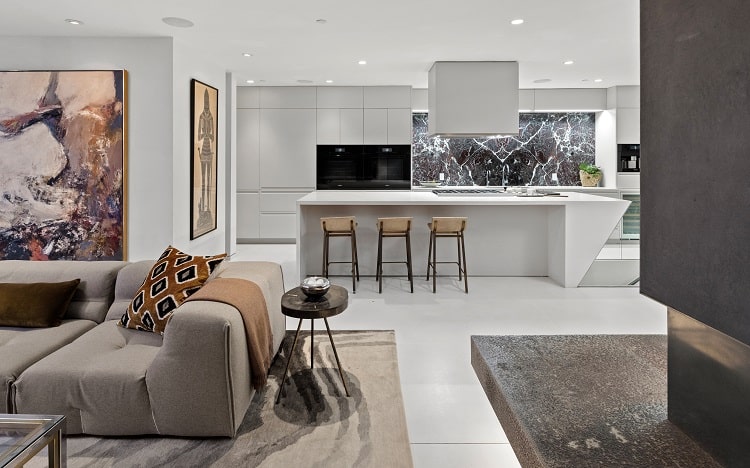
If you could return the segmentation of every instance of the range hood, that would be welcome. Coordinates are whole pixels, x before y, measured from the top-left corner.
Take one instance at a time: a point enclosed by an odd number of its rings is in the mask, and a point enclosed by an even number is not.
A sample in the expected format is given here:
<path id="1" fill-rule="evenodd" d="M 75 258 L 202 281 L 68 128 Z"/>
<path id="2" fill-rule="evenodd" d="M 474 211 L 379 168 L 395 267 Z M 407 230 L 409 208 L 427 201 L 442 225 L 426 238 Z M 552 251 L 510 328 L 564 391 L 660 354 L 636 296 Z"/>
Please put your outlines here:
<path id="1" fill-rule="evenodd" d="M 494 61 L 478 62 L 447 62 L 435 62 L 429 71 L 428 82 L 428 132 L 430 136 L 457 137 L 486 137 L 502 135 L 518 135 L 519 131 L 518 98 L 518 63 Z"/>

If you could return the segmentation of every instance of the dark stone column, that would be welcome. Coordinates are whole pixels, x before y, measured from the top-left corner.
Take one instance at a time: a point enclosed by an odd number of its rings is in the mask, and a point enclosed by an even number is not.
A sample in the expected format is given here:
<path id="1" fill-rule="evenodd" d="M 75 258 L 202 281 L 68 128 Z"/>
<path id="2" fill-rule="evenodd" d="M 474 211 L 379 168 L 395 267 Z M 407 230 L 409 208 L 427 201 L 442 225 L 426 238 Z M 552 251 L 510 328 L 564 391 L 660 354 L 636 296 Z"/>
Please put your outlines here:
<path id="1" fill-rule="evenodd" d="M 641 292 L 673 308 L 669 314 L 669 418 L 722 462 L 732 466 L 750 466 L 750 405 L 748 401 L 750 390 L 750 296 L 750 34 L 750 2 L 739 0 L 708 2 L 704 0 L 642 0 L 641 7 Z"/>

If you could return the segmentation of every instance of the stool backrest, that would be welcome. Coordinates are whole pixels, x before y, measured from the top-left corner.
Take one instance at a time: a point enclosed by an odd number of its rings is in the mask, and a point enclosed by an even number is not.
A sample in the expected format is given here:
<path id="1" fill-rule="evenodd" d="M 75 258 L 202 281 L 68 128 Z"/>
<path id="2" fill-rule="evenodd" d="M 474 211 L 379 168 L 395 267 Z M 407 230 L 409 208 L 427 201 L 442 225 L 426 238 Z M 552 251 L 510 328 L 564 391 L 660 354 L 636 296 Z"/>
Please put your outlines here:
<path id="1" fill-rule="evenodd" d="M 410 231 L 412 219 L 411 217 L 391 217 L 389 218 L 378 218 L 377 227 L 384 232 L 397 233 L 402 233 Z"/>
<path id="2" fill-rule="evenodd" d="M 355 216 L 350 216 L 348 217 L 327 217 L 321 218 L 321 227 L 323 231 L 332 232 L 353 232 L 356 225 Z"/>
<path id="3" fill-rule="evenodd" d="M 465 230 L 467 219 L 466 217 L 432 217 L 431 230 L 435 232 L 443 233 L 456 232 L 462 232 Z"/>

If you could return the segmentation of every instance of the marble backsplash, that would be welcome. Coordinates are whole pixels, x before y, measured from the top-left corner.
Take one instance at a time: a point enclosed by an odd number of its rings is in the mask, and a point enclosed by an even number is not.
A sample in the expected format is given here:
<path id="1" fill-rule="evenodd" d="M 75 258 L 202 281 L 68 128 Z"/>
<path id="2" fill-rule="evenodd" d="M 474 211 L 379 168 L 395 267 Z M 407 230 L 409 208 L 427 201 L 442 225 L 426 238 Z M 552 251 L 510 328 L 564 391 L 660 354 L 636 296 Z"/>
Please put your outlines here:
<path id="1" fill-rule="evenodd" d="M 498 138 L 453 138 L 427 137 L 427 113 L 413 113 L 412 174 L 413 186 L 422 180 L 438 180 L 440 172 L 444 174 L 446 185 L 500 185 L 569 186 L 580 185 L 578 167 L 580 163 L 595 163 L 595 113 L 520 113 L 519 118 L 519 136 Z"/>

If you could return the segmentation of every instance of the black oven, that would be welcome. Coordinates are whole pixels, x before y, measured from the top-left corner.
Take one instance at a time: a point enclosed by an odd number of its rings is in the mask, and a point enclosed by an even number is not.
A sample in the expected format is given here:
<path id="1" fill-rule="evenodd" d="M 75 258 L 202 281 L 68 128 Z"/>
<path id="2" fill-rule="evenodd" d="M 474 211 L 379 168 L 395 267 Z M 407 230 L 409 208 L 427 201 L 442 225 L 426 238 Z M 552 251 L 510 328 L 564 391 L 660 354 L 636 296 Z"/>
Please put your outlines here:
<path id="1" fill-rule="evenodd" d="M 411 145 L 317 145 L 317 190 L 394 189 L 411 189 Z"/>

